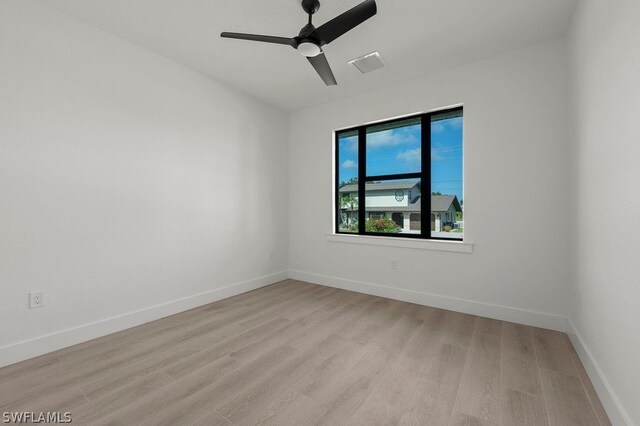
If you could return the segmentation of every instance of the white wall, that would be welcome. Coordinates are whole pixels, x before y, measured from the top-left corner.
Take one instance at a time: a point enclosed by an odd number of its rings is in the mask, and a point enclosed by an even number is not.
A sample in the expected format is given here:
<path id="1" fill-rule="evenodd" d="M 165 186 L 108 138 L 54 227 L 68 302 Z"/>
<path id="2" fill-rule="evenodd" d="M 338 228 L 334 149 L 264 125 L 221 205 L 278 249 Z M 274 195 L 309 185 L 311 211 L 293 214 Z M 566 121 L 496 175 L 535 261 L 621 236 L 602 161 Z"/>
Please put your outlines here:
<path id="1" fill-rule="evenodd" d="M 579 350 L 611 418 L 615 424 L 640 423 L 640 258 L 640 143 L 640 3 L 636 0 L 582 0 L 576 12 L 570 33 L 571 63 L 571 107 L 573 114 L 574 183 L 577 191 L 572 203 L 576 225 L 571 247 L 573 276 L 570 319 L 573 324 L 574 342 Z M 620 212 L 612 218 L 611 210 Z"/>
<path id="2" fill-rule="evenodd" d="M 367 284 L 391 287 L 378 292 L 391 296 L 417 299 L 468 311 L 561 329 L 565 327 L 568 275 L 568 225 L 566 216 L 557 213 L 567 208 L 568 178 L 566 47 L 564 40 L 557 40 L 375 91 L 292 113 L 290 117 L 290 264 L 293 276 L 324 283 L 374 291 L 381 289 Z M 463 102 L 465 108 L 464 129 L 465 238 L 476 244 L 472 254 L 348 244 L 327 241 L 326 234 L 332 233 L 332 130 L 405 114 L 429 110 Z M 391 270 L 391 259 L 398 259 L 398 270 Z"/>
<path id="3" fill-rule="evenodd" d="M 103 333 L 235 292 L 224 287 L 243 282 L 237 292 L 285 277 L 288 259 L 287 169 L 279 165 L 287 162 L 287 114 L 228 89 L 184 67 L 29 0 L 5 0 L 0 2 L 0 365 Z M 53 338 L 37 340 L 42 336 L 178 300 L 182 302 L 148 313 L 116 318 L 111 326 L 90 325 L 90 331 L 72 330 Z M 27 292 L 44 289 L 49 307 L 27 310 Z"/>

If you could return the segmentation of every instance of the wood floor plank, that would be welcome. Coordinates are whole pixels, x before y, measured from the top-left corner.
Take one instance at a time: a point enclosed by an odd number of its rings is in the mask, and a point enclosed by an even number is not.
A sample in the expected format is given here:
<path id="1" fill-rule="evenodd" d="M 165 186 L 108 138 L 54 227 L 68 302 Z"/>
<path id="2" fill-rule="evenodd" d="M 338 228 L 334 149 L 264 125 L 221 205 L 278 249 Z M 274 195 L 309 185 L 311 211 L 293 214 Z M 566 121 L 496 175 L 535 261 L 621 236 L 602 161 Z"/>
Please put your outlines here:
<path id="1" fill-rule="evenodd" d="M 364 305 L 342 305 L 319 324 L 313 326 L 303 335 L 299 336 L 296 340 L 291 342 L 292 346 L 303 350 L 325 339 L 330 335 L 335 334 L 340 325 L 358 321 L 364 314 Z"/>
<path id="2" fill-rule="evenodd" d="M 215 410 L 212 410 L 199 418 L 195 420 L 190 424 L 193 426 L 231 426 L 232 424 Z"/>
<path id="3" fill-rule="evenodd" d="M 52 412 L 57 411 L 61 412 L 74 411 L 89 402 L 79 387 L 70 387 L 56 392 L 51 392 L 44 394 L 38 394 L 36 397 L 22 398 L 17 399 L 12 405 L 6 406 L 1 410 L 4 412 L 8 411 L 19 412 Z"/>
<path id="4" fill-rule="evenodd" d="M 114 411 L 101 419 L 98 423 L 103 425 L 112 424 L 127 424 L 134 418 L 142 420 L 151 418 L 159 412 L 185 399 L 221 379 L 232 372 L 239 369 L 242 365 L 229 357 L 225 357 L 213 361 L 207 365 L 177 380 L 174 385 L 154 390 L 133 403 Z"/>
<path id="5" fill-rule="evenodd" d="M 296 381 L 292 386 L 293 390 L 315 399 L 325 390 L 331 388 L 333 384 L 341 380 L 344 374 L 350 370 L 354 360 L 370 348 L 363 346 L 349 340 L 344 343 L 340 349 L 334 352 L 311 370 L 303 377 Z"/>
<path id="6" fill-rule="evenodd" d="M 337 387 L 342 387 L 365 383 L 369 386 L 375 384 L 386 371 L 386 366 L 391 365 L 400 354 L 406 351 L 406 345 L 411 340 L 412 334 L 417 332 L 417 325 L 421 324 L 421 320 L 408 317 L 402 317 L 390 328 L 380 326 L 380 333 L 372 338 L 369 342 L 360 349 L 346 354 L 344 361 L 338 358 L 338 362 L 328 363 L 323 366 L 322 374 L 316 374 L 314 380 L 308 380 L 300 385 L 301 392 L 317 401 L 321 405 L 335 404 L 333 399 L 332 390 Z"/>
<path id="7" fill-rule="evenodd" d="M 479 333 L 488 334 L 500 337 L 502 334 L 502 327 L 503 325 L 502 321 L 497 320 L 488 318 L 478 317 L 476 321 L 476 332 Z"/>
<path id="8" fill-rule="evenodd" d="M 310 311 L 314 311 L 339 300 L 345 301 L 345 297 L 336 289 L 319 287 L 318 291 L 307 297 L 303 300 L 291 306 L 287 309 L 283 310 L 279 313 L 280 317 L 287 319 L 291 321 L 295 321 L 302 317 L 306 316 Z M 348 304 L 348 302 L 344 302 L 343 304 Z"/>
<path id="9" fill-rule="evenodd" d="M 550 424 L 551 426 L 562 425 L 599 425 L 599 422 L 579 378 L 556 371 L 545 368 L 541 368 L 541 378 L 546 401 Z"/>
<path id="10" fill-rule="evenodd" d="M 368 304 L 373 300 L 379 300 L 380 297 L 367 294 L 363 293 L 353 292 L 355 291 L 339 290 L 351 298 L 349 304 L 357 305 L 361 303 Z"/>
<path id="11" fill-rule="evenodd" d="M 342 324 L 337 332 L 341 336 L 346 338 L 355 340 L 360 343 L 364 344 L 377 335 L 387 329 L 391 328 L 403 317 L 407 318 L 403 309 L 402 302 L 386 303 L 382 300 L 377 299 L 373 299 L 368 303 L 361 303 L 355 307 L 361 312 L 351 320 Z"/>
<path id="12" fill-rule="evenodd" d="M 213 408 L 218 407 L 247 389 L 294 356 L 299 352 L 295 349 L 284 345 L 268 354 L 229 374 L 172 405 L 145 420 L 142 424 L 153 425 L 165 425 L 170 426 L 178 424 L 187 424 L 200 419 L 202 413 L 207 413 Z"/>
<path id="13" fill-rule="evenodd" d="M 40 374 L 43 370 L 50 369 L 52 365 L 57 365 L 60 361 L 56 353 L 52 354 L 47 354 L 5 367 L 0 369 L 0 383 L 7 383 L 13 379 L 22 377 L 26 374 L 30 373 L 35 375 Z"/>
<path id="14" fill-rule="evenodd" d="M 284 394 L 262 412 L 256 414 L 256 420 L 252 423 L 239 423 L 244 424 L 283 426 L 296 426 L 313 424 L 321 417 L 322 411 L 319 405 L 310 398 L 298 392 L 288 393 Z"/>
<path id="15" fill-rule="evenodd" d="M 342 306 L 338 304 L 327 306 L 323 306 L 300 317 L 296 320 L 291 322 L 283 327 L 276 330 L 272 333 L 254 341 L 230 353 L 230 356 L 243 363 L 247 363 L 266 352 L 271 350 L 278 346 L 285 344 L 293 345 L 306 335 L 313 334 L 315 330 L 323 324 L 323 321 L 329 317 Z"/>
<path id="16" fill-rule="evenodd" d="M 383 312 L 389 305 L 384 302 L 381 298 L 372 298 L 367 301 L 363 301 L 359 304 L 353 305 L 355 314 L 352 320 L 343 322 L 338 332 L 340 336 L 350 339 L 352 339 L 356 336 L 362 336 L 362 333 L 366 330 L 371 330 L 372 328 L 379 329 L 378 325 L 381 321 L 376 321 L 376 317 Z"/>
<path id="17" fill-rule="evenodd" d="M 434 357 L 441 348 L 441 344 L 448 330 L 454 329 L 457 325 L 452 317 L 448 316 L 446 311 L 433 309 L 428 311 L 424 311 L 420 317 L 422 322 L 418 327 L 418 330 L 407 345 L 407 355 L 416 359 L 426 362 Z"/>
<path id="18" fill-rule="evenodd" d="M 468 415 L 463 413 L 456 413 L 450 422 L 448 426 L 498 426 L 497 424 L 486 421 L 473 416 Z"/>
<path id="19" fill-rule="evenodd" d="M 246 331 L 230 338 L 223 340 L 218 343 L 212 343 L 209 347 L 184 357 L 171 365 L 163 368 L 169 375 L 175 378 L 179 378 L 199 368 L 240 348 L 265 335 L 269 335 L 290 323 L 282 318 L 277 318 L 262 325 Z"/>
<path id="20" fill-rule="evenodd" d="M 253 313 L 238 321 L 237 324 L 246 328 L 251 328 L 263 322 L 276 318 L 282 318 L 286 319 L 283 314 L 287 314 L 291 310 L 307 305 L 315 305 L 318 300 L 322 300 L 322 298 L 318 296 L 325 292 L 319 287 L 309 289 L 302 293 L 298 293 L 294 297 L 282 298 L 282 303 L 275 303 L 267 307 Z"/>
<path id="21" fill-rule="evenodd" d="M 88 403 L 73 411 L 73 419 L 76 424 L 87 424 L 94 418 L 101 418 L 142 398 L 150 392 L 174 383 L 174 380 L 164 372 L 160 371 L 159 372 L 141 377 L 137 380 L 131 382 L 97 398 L 93 399 L 90 398 Z"/>
<path id="22" fill-rule="evenodd" d="M 381 312 L 376 317 L 375 321 L 372 321 L 372 324 L 382 327 L 391 328 L 404 316 L 405 312 L 405 303 L 399 301 L 388 299 L 389 303 L 386 309 Z"/>
<path id="23" fill-rule="evenodd" d="M 449 312 L 445 310 L 427 306 L 411 304 L 408 304 L 409 306 L 406 313 L 407 315 L 417 319 L 420 319 L 424 322 L 428 322 L 436 313 L 440 313 L 444 314 Z"/>
<path id="24" fill-rule="evenodd" d="M 531 327 L 510 323 L 503 323 L 502 332 L 502 389 L 507 388 L 538 396 L 542 396 L 542 389 L 540 381 L 537 360 L 534 347 Z"/>
<path id="25" fill-rule="evenodd" d="M 340 336 L 348 335 L 350 339 L 362 345 L 366 345 L 376 338 L 382 331 L 381 327 L 376 325 L 367 323 L 359 322 L 357 326 L 349 331 L 349 333 L 339 333 Z"/>
<path id="26" fill-rule="evenodd" d="M 502 327 L 503 343 L 503 357 L 536 363 L 536 357 L 534 349 L 531 327 L 529 327 L 517 324 L 504 322 Z"/>
<path id="27" fill-rule="evenodd" d="M 348 421 L 348 425 L 395 425 L 399 423 L 417 388 L 420 376 L 418 373 L 424 368 L 423 363 L 416 359 L 402 354 L 393 363 L 391 367 L 371 389 L 365 401 Z"/>
<path id="28" fill-rule="evenodd" d="M 548 369 L 560 372 L 577 377 L 577 372 L 573 362 L 571 353 L 568 348 L 566 342 L 566 335 L 555 331 L 534 328 L 532 331 L 533 341 L 539 367 Z"/>
<path id="29" fill-rule="evenodd" d="M 416 326 L 411 330 L 410 324 L 418 324 L 422 322 L 413 318 L 403 317 L 391 328 L 384 334 L 374 339 L 360 350 L 358 356 L 354 356 L 352 362 L 346 364 L 346 368 L 333 374 L 334 379 L 326 381 L 318 386 L 318 381 L 312 386 L 307 386 L 302 392 L 316 401 L 324 410 L 321 418 L 316 424 L 337 424 L 350 418 L 366 400 L 374 387 L 381 381 L 388 370 L 388 366 L 393 365 L 406 349 L 406 344 L 417 330 Z M 387 340 L 396 334 L 405 335 L 404 339 L 395 340 L 395 345 L 382 344 L 382 340 Z"/>
<path id="30" fill-rule="evenodd" d="M 549 424 L 544 398 L 506 388 L 502 391 L 501 412 L 501 424 L 505 426 L 543 426 Z"/>
<path id="31" fill-rule="evenodd" d="M 383 326 L 372 338 L 368 340 L 368 344 L 372 344 L 391 354 L 398 354 L 401 352 L 406 352 L 408 343 L 415 339 L 415 334 L 420 331 L 420 327 L 423 323 L 422 320 L 415 319 L 410 317 L 403 316 L 396 320 L 394 325 L 388 328 Z"/>
<path id="32" fill-rule="evenodd" d="M 468 349 L 471 344 L 476 322 L 479 317 L 451 311 L 446 311 L 446 323 L 447 329 L 444 338 L 443 343 L 446 343 L 463 348 Z"/>
<path id="33" fill-rule="evenodd" d="M 470 351 L 461 381 L 455 405 L 454 412 L 468 415 L 489 423 L 499 424 L 500 412 L 501 343 L 501 337 L 491 333 L 485 333 L 485 327 L 477 327 L 474 333 Z"/>
<path id="34" fill-rule="evenodd" d="M 91 380 L 84 378 L 80 381 L 82 384 L 82 389 L 87 397 L 91 399 L 105 393 L 107 393 L 141 377 L 155 372 L 162 369 L 166 369 L 173 366 L 188 357 L 192 357 L 202 353 L 209 345 L 206 340 L 195 339 L 187 341 L 183 344 L 178 346 L 169 346 L 156 351 L 156 352 L 135 362 L 124 362 L 122 366 L 109 369 L 103 374 L 99 375 Z M 228 333 L 224 333 L 225 336 L 233 335 L 233 329 Z M 218 338 L 225 340 L 217 333 L 212 333 Z M 179 378 L 178 373 L 174 377 Z"/>
<path id="35" fill-rule="evenodd" d="M 316 400 L 320 406 L 322 411 L 319 417 L 311 424 L 320 425 L 335 425 L 349 418 L 364 402 L 369 393 L 370 386 L 373 379 L 368 374 L 360 375 L 355 374 L 336 383 L 335 392 L 330 398 Z"/>
<path id="36" fill-rule="evenodd" d="M 297 393 L 294 389 L 296 384 L 305 378 L 323 373 L 327 364 L 335 354 L 353 352 L 356 344 L 338 336 L 331 335 L 317 346 L 308 348 L 275 370 L 263 380 L 235 396 L 216 408 L 218 412 L 233 423 L 253 424 L 259 420 L 262 412 L 276 412 L 286 406 L 290 401 L 295 399 Z"/>
<path id="37" fill-rule="evenodd" d="M 524 361 L 512 358 L 502 357 L 502 387 L 512 389 L 537 396 L 543 396 L 542 387 L 540 381 L 538 367 L 535 361 Z"/>
<path id="38" fill-rule="evenodd" d="M 410 398 L 407 407 L 400 420 L 400 425 L 446 425 L 450 419 L 458 391 L 462 375 L 468 356 L 468 350 L 447 344 L 441 344 L 437 354 L 428 366 L 423 366 L 412 373 L 419 379 L 414 393 Z"/>

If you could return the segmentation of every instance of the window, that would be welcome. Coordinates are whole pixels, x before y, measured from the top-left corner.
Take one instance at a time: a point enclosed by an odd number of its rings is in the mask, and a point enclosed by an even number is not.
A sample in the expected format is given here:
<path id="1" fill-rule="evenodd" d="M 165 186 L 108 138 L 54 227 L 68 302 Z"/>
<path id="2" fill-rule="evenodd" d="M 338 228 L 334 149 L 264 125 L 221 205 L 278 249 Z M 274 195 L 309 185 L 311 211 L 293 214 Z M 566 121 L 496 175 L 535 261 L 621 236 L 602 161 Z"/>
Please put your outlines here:
<path id="1" fill-rule="evenodd" d="M 451 109 L 337 131 L 335 140 L 336 146 L 336 203 L 336 232 L 364 235 L 395 236 L 436 239 L 462 240 L 464 233 L 462 155 L 463 151 L 462 135 L 463 113 L 462 108 Z"/>

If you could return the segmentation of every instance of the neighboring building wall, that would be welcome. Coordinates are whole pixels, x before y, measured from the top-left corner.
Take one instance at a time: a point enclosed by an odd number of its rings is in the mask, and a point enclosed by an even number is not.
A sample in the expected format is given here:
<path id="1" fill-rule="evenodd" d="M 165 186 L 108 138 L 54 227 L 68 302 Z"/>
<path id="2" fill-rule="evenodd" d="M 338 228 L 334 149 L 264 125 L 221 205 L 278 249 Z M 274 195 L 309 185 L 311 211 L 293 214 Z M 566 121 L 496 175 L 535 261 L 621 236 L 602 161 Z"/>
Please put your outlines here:
<path id="1" fill-rule="evenodd" d="M 446 213 L 447 213 L 447 217 L 445 218 L 445 222 L 449 222 L 454 223 L 456 222 L 456 211 L 453 205 L 452 205 Z"/>
<path id="2" fill-rule="evenodd" d="M 366 194 L 366 201 L 367 207 L 405 207 L 409 205 L 409 197 L 408 190 L 404 190 L 404 196 L 402 201 L 396 201 L 395 194 L 396 190 L 392 190 L 388 191 L 384 190 L 385 191 L 371 191 Z"/>

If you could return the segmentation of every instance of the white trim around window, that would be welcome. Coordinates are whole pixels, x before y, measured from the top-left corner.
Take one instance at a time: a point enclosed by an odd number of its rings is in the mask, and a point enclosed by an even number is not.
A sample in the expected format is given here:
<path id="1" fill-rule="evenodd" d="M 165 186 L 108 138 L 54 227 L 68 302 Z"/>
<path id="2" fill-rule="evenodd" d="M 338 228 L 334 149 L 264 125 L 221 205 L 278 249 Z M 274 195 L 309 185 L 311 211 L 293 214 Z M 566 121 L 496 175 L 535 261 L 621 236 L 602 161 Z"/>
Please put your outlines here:
<path id="1" fill-rule="evenodd" d="M 474 244 L 466 241 L 458 241 L 427 239 L 419 239 L 395 237 L 383 237 L 375 236 L 339 234 L 332 233 L 326 235 L 327 241 L 339 243 L 358 244 L 416 249 L 425 250 L 431 250 L 472 254 Z"/>

